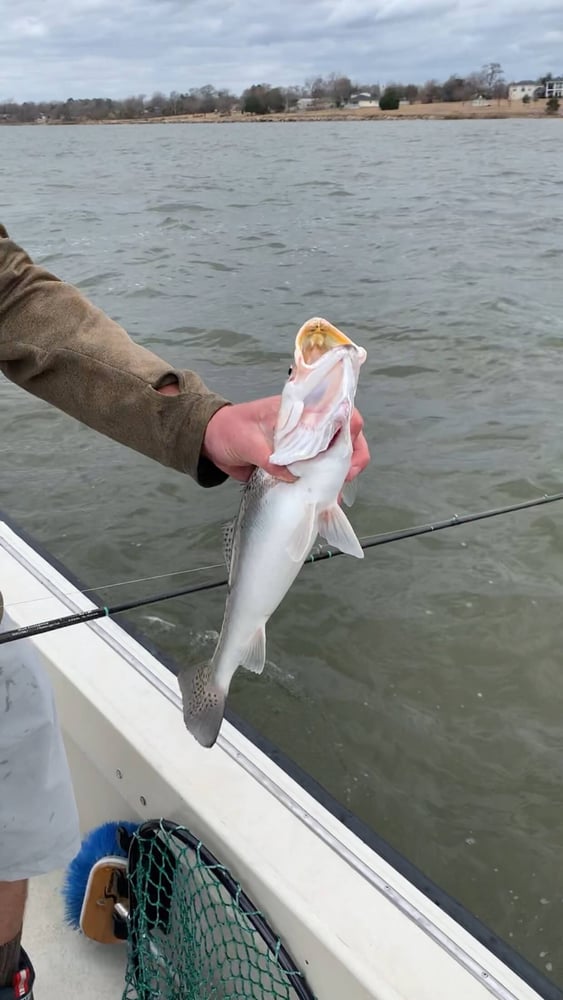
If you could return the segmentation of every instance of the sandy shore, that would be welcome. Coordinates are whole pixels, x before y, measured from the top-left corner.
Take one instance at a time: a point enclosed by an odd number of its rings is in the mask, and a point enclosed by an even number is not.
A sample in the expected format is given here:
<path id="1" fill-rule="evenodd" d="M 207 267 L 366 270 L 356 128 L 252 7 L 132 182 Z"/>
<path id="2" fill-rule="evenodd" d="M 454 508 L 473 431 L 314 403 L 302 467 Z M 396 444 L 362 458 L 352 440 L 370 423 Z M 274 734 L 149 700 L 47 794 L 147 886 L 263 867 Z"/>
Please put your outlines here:
<path id="1" fill-rule="evenodd" d="M 232 123 L 346 121 L 377 121 L 411 119 L 422 120 L 469 120 L 474 119 L 545 118 L 545 101 L 541 100 L 527 104 L 517 101 L 500 100 L 483 106 L 474 106 L 469 102 L 421 104 L 415 103 L 391 112 L 383 112 L 379 108 L 337 109 L 286 112 L 278 114 L 252 115 L 239 113 L 186 115 L 152 118 L 70 122 L 56 121 L 30 123 L 48 125 L 81 124 L 125 125 L 144 124 L 165 124 Z M 19 123 L 0 122 L 6 125 Z"/>

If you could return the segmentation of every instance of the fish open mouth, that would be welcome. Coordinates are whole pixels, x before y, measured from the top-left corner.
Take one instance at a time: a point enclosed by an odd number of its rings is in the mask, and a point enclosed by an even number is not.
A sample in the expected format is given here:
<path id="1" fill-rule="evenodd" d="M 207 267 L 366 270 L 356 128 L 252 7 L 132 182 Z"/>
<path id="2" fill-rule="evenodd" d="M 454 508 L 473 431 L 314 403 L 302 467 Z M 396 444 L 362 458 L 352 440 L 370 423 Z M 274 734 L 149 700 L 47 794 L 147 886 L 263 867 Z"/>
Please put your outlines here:
<path id="1" fill-rule="evenodd" d="M 316 317 L 309 320 L 302 326 L 297 335 L 295 345 L 305 365 L 309 366 L 314 364 L 319 358 L 333 348 L 347 345 L 354 346 L 352 341 L 341 331 L 323 318 Z"/>
<path id="2" fill-rule="evenodd" d="M 365 362 L 366 351 L 325 319 L 316 317 L 307 321 L 298 332 L 295 342 L 294 362 L 283 392 L 274 437 L 274 450 L 269 460 L 274 464 L 283 465 L 309 460 L 320 454 L 336 441 L 340 432 L 350 421 L 360 366 Z"/>

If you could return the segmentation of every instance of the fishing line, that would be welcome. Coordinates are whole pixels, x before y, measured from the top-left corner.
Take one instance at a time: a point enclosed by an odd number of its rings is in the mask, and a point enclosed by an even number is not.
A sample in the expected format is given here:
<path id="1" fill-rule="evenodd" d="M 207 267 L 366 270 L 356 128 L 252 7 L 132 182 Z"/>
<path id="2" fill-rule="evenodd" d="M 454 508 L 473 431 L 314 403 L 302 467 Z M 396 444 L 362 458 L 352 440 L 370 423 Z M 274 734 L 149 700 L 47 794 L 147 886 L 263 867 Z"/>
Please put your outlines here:
<path id="1" fill-rule="evenodd" d="M 3 644 L 105 617 L 112 617 L 117 614 L 165 601 L 200 592 L 216 589 L 227 585 L 227 578 L 215 581 L 199 584 L 173 591 L 112 606 L 105 606 L 0 633 L 0 644 Z M 405 539 L 437 532 L 446 529 L 527 509 L 549 504 L 563 500 L 562 492 L 507 506 L 465 515 L 455 515 L 448 519 L 366 537 L 359 540 L 363 550 Z M 321 549 L 319 553 L 310 555 L 304 564 L 309 564 L 336 557 L 343 554 L 339 550 Z"/>
<path id="2" fill-rule="evenodd" d="M 205 590 L 210 590 L 226 585 L 227 579 L 205 583 L 150 597 L 127 602 L 110 607 L 106 606 L 95 608 L 89 611 L 81 612 L 66 616 L 0 633 L 0 644 L 41 634 L 78 624 L 118 614 L 151 604 L 157 603 Z"/>
<path id="3" fill-rule="evenodd" d="M 189 575 L 214 569 L 220 569 L 224 563 L 217 563 L 179 571 L 173 571 L 162 574 L 141 578 L 132 579 L 105 584 L 100 584 L 89 587 L 79 591 L 75 590 L 71 593 L 65 593 L 60 596 L 73 597 L 78 593 L 84 595 L 94 591 L 102 591 L 125 586 L 171 578 L 182 575 Z M 13 602 L 5 606 L 5 610 L 15 607 L 52 600 L 59 600 L 58 596 L 54 595 L 51 597 L 40 597 L 21 601 Z"/>

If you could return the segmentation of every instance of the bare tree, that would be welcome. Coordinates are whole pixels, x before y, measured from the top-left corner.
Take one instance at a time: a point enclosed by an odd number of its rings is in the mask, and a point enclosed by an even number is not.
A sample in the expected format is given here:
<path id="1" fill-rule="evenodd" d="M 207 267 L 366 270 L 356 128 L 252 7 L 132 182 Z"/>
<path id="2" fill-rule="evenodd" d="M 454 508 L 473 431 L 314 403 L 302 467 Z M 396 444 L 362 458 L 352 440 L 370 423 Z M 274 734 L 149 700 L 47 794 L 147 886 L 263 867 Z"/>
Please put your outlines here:
<path id="1" fill-rule="evenodd" d="M 421 96 L 422 103 L 430 103 L 439 102 L 442 98 L 442 86 L 434 79 L 426 82 L 421 89 L 420 98 Z"/>
<path id="2" fill-rule="evenodd" d="M 483 66 L 482 70 L 488 97 L 492 97 L 497 96 L 505 85 L 504 74 L 501 64 L 497 62 L 492 62 Z"/>
<path id="3" fill-rule="evenodd" d="M 340 107 L 348 102 L 352 93 L 352 83 L 348 76 L 337 76 L 332 73 L 327 82 L 329 93 L 337 107 Z"/>

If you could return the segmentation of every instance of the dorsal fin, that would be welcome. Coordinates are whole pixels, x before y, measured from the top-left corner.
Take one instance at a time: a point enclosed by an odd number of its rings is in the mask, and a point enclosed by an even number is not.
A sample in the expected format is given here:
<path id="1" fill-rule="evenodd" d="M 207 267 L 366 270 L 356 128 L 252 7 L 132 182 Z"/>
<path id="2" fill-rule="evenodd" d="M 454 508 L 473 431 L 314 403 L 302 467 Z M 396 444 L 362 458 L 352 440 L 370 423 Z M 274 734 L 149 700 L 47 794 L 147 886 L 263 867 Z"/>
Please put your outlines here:
<path id="1" fill-rule="evenodd" d="M 223 525 L 223 549 L 226 566 L 230 576 L 235 532 L 236 518 L 234 518 Z"/>

